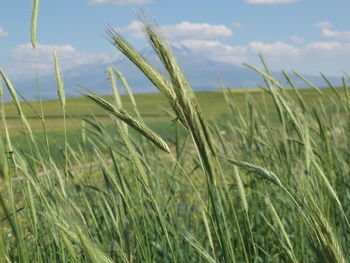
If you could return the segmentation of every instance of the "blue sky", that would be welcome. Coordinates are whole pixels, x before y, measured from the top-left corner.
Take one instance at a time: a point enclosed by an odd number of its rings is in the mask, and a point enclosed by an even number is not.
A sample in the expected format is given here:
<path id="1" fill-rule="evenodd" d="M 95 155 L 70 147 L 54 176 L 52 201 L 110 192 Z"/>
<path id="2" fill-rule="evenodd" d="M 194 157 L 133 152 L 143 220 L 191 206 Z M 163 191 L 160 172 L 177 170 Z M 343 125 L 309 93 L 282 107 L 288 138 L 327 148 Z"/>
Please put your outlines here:
<path id="1" fill-rule="evenodd" d="M 156 20 L 169 40 L 175 44 L 182 45 L 203 56 L 233 64 L 245 62 L 258 65 L 257 54 L 262 53 L 272 69 L 293 69 L 304 74 L 317 74 L 321 71 L 330 76 L 342 75 L 342 71 L 350 72 L 350 22 L 348 18 L 350 7 L 350 1 L 345 0 L 195 0 L 64 0 L 57 1 L 41 0 L 38 28 L 38 45 L 35 57 L 36 64 L 42 75 L 52 71 L 52 50 L 56 50 L 60 56 L 63 68 L 68 69 L 84 64 L 109 62 L 118 55 L 116 51 L 106 39 L 105 26 L 110 26 L 120 31 L 128 40 L 140 49 L 146 45 L 136 17 L 137 10 L 141 9 Z M 32 1 L 3 1 L 0 19 L 0 66 L 13 78 L 23 78 L 33 73 L 33 52 L 30 45 L 30 25 Z"/>

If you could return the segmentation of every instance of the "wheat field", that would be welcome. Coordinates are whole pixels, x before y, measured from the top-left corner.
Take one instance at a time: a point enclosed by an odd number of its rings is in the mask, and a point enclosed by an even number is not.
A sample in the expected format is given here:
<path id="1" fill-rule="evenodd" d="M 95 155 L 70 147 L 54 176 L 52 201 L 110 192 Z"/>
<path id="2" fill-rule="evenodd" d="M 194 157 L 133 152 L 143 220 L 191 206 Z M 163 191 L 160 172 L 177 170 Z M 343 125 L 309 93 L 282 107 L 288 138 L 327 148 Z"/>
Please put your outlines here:
<path id="1" fill-rule="evenodd" d="M 2 82 L 1 88 L 7 88 L 12 95 L 13 107 L 1 105 L 2 131 L 0 161 L 0 262 L 329 262 L 345 262 L 349 261 L 350 233 L 350 177 L 350 101 L 349 76 L 344 74 L 342 87 L 334 87 L 326 80 L 328 90 L 313 86 L 305 93 L 296 87 L 286 72 L 285 77 L 289 85 L 284 85 L 272 75 L 263 58 L 261 69 L 246 64 L 266 81 L 257 97 L 247 93 L 243 96 L 226 89 L 225 84 L 220 82 L 222 91 L 215 94 L 222 97 L 225 118 L 211 118 L 205 103 L 199 102 L 167 42 L 153 24 L 143 19 L 144 32 L 163 65 L 167 75 L 158 71 L 134 48 L 114 30 L 107 29 L 109 40 L 149 79 L 162 95 L 153 103 L 167 104 L 166 113 L 162 118 L 172 125 L 167 130 L 172 136 L 161 136 L 162 125 L 155 129 L 145 121 L 144 113 L 122 74 L 113 65 L 107 72 L 111 85 L 113 96 L 108 98 L 91 93 L 83 94 L 103 116 L 103 120 L 86 112 L 78 127 L 70 126 L 69 107 L 64 94 L 64 78 L 61 74 L 58 55 L 53 55 L 59 96 L 57 101 L 62 141 L 55 145 L 49 138 L 50 131 L 44 113 L 44 101 L 36 102 L 39 117 L 37 125 L 43 127 L 40 136 L 32 130 L 29 114 L 4 71 L 0 70 Z M 21 123 L 22 136 L 10 134 L 8 113 Z M 32 38 L 33 48 L 36 43 L 36 18 L 39 1 L 35 1 L 33 15 Z M 117 80 L 128 90 L 128 97 L 119 95 Z M 73 144 L 70 138 L 72 128 L 79 134 Z M 20 148 L 16 142 L 20 137 L 27 148 Z M 310 103 L 308 96 L 319 98 Z M 54 148 L 60 149 L 53 155 Z"/>

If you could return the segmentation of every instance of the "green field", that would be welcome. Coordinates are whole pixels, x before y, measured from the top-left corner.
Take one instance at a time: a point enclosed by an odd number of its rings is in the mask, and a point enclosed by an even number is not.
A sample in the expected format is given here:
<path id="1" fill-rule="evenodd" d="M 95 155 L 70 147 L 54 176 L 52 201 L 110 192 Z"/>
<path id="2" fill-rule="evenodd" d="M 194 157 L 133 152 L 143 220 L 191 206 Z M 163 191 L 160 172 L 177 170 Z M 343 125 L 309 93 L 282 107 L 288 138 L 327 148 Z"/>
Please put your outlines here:
<path id="1" fill-rule="evenodd" d="M 175 132 L 169 105 L 166 99 L 162 94 L 136 94 L 135 99 L 143 120 L 150 128 L 156 132 L 166 140 L 173 140 Z M 113 129 L 112 121 L 109 115 L 100 107 L 88 99 L 81 97 L 76 98 L 67 98 L 67 117 L 68 139 L 71 147 L 76 148 L 77 142 L 81 140 L 82 130 L 82 123 L 84 119 L 91 120 L 95 119 L 104 124 L 104 128 L 109 130 Z M 64 142 L 64 123 L 59 100 L 49 100 L 41 102 L 43 108 L 46 133 L 49 140 L 55 146 L 52 150 L 54 156 L 58 155 L 57 149 L 62 149 Z M 223 91 L 202 92 L 196 92 L 196 96 L 206 119 L 222 123 L 226 121 L 230 118 L 229 107 L 225 101 Z M 242 114 L 246 114 L 248 109 L 246 105 L 247 100 L 251 101 L 259 111 L 264 111 L 271 120 L 277 120 L 277 115 L 273 108 L 273 99 L 261 90 L 226 90 L 225 92 L 232 94 L 236 105 L 242 112 Z M 4 104 L 9 132 L 14 137 L 13 144 L 21 150 L 27 151 L 30 146 L 25 135 L 25 130 L 18 115 L 15 105 L 11 101 Z M 40 117 L 40 101 L 31 101 L 29 102 L 22 102 L 23 110 L 34 133 L 39 147 L 45 147 L 45 140 L 43 123 Z M 326 104 L 329 113 L 334 112 L 334 103 L 337 97 L 336 93 L 331 88 L 322 88 L 322 95 L 310 88 L 308 89 L 299 89 L 298 91 L 302 96 L 309 107 L 316 107 L 321 102 Z M 123 108 L 128 112 L 132 112 L 132 105 L 129 96 L 122 94 L 121 99 L 123 104 Z M 298 97 L 293 89 L 286 89 L 286 93 L 294 99 Z M 109 101 L 113 101 L 113 96 L 102 96 Z M 344 96 L 344 89 L 337 89 L 340 95 Z M 186 134 L 185 130 L 181 128 L 181 133 L 182 137 Z"/>
<path id="2" fill-rule="evenodd" d="M 148 123 L 164 123 L 165 127 L 171 125 L 171 115 L 169 114 L 170 108 L 165 97 L 161 94 L 155 93 L 153 94 L 136 94 L 135 99 L 143 120 Z M 93 116 L 102 121 L 108 123 L 110 119 L 104 110 L 89 99 L 81 97 L 75 98 L 68 98 L 66 108 L 68 124 L 69 128 L 81 129 L 81 120 Z M 223 92 L 219 89 L 218 91 L 196 92 L 197 99 L 202 108 L 204 116 L 209 120 L 215 120 L 227 117 L 229 108 L 225 102 Z M 271 107 L 273 104 L 273 99 L 260 90 L 225 90 L 234 96 L 235 104 L 244 112 L 246 109 L 246 100 L 251 99 L 259 110 L 269 111 L 273 114 Z M 45 122 L 48 132 L 58 132 L 63 131 L 62 109 L 58 100 L 52 100 L 42 101 Z M 331 88 L 322 88 L 322 95 L 310 88 L 298 90 L 309 107 L 315 107 L 321 101 L 327 105 L 333 105 L 337 96 Z M 41 118 L 40 101 L 31 101 L 29 102 L 22 102 L 22 108 L 31 125 L 32 129 L 35 133 L 39 133 L 43 131 Z M 12 135 L 19 135 L 24 132 L 15 105 L 11 102 L 6 102 L 5 107 L 6 117 L 9 125 L 9 129 Z M 122 94 L 121 99 L 123 104 L 123 108 L 127 111 L 132 112 L 132 106 L 129 96 Z M 286 93 L 296 100 L 297 97 L 294 90 L 290 89 L 286 89 Z M 340 96 L 344 96 L 344 89 L 338 88 L 338 92 Z M 109 101 L 113 101 L 113 96 L 102 96 Z"/>
<path id="3" fill-rule="evenodd" d="M 232 262 L 234 255 L 236 262 L 280 262 L 317 261 L 329 257 L 325 262 L 344 262 L 350 229 L 347 224 L 350 202 L 348 198 L 349 152 L 345 145 L 349 145 L 348 88 L 323 88 L 320 94 L 312 89 L 298 89 L 299 96 L 291 89 L 270 92 L 258 91 L 220 91 L 195 93 L 211 131 L 216 150 L 219 154 L 220 171 L 214 185 L 200 153 L 196 153 L 196 142 L 190 143 L 191 132 L 174 122 L 167 99 L 162 94 L 136 94 L 135 99 L 143 121 L 167 143 L 172 152 L 170 156 L 152 146 L 131 128 L 126 138 L 123 129 L 107 111 L 87 98 L 67 98 L 67 142 L 64 135 L 64 122 L 59 101 L 43 101 L 46 132 L 49 142 L 49 157 L 56 165 L 50 168 L 41 119 L 34 112 L 40 112 L 39 102 L 30 102 L 31 106 L 23 104 L 23 110 L 34 132 L 35 144 L 26 135 L 12 103 L 5 103 L 6 117 L 15 153 L 8 161 L 14 178 L 13 189 L 18 211 L 17 222 L 26 241 L 25 245 L 9 237 L 12 225 L 3 223 L 3 248 L 13 260 L 20 260 L 19 250 L 23 249 L 31 262 L 78 261 L 104 262 L 105 257 L 116 262 L 131 262 L 131 257 L 136 257 L 138 262 L 193 262 Z M 132 113 L 133 109 L 128 96 L 121 96 L 123 108 Z M 48 253 L 47 246 L 60 250 L 59 254 Z M 310 128 L 308 138 L 298 130 L 305 132 L 306 127 Z M 45 190 L 53 193 L 52 197 L 44 195 Z M 112 96 L 104 96 L 108 101 L 113 102 Z M 304 147 L 309 140 L 309 151 Z M 70 150 L 65 153 L 65 142 Z M 65 178 L 65 168 L 70 176 Z M 115 248 L 108 247 L 113 241 Z M 30 236 L 37 237 L 29 242 Z M 69 159 L 66 167 L 65 156 Z M 61 214 L 68 209 L 69 214 Z M 321 251 L 313 254 L 313 249 Z"/>

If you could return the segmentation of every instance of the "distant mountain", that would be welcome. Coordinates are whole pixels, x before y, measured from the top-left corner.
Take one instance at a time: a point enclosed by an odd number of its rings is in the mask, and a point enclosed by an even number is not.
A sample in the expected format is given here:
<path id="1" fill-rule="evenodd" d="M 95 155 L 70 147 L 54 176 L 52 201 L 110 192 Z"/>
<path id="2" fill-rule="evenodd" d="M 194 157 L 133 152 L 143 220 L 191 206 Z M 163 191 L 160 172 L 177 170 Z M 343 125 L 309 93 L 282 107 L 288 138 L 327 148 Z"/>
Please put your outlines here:
<path id="1" fill-rule="evenodd" d="M 233 89 L 244 88 L 256 88 L 258 84 L 263 84 L 263 80 L 260 75 L 252 70 L 242 66 L 216 61 L 197 54 L 188 48 L 181 46 L 173 46 L 173 51 L 181 65 L 194 90 L 214 90 L 220 88 L 217 81 L 218 75 L 222 79 L 227 86 Z M 90 64 L 73 68 L 63 72 L 65 87 L 67 96 L 78 96 L 78 90 L 84 87 L 94 92 L 105 94 L 110 94 L 110 84 L 107 80 L 106 70 L 111 64 Z M 124 75 L 133 91 L 137 93 L 156 92 L 157 90 L 147 78 L 125 57 L 120 57 L 113 63 Z M 56 83 L 53 75 L 40 77 L 40 86 L 42 91 L 43 99 L 51 99 L 57 97 L 56 92 Z M 32 93 L 28 87 L 34 87 L 34 80 L 27 80 L 16 83 L 16 87 L 26 98 L 31 99 L 35 98 Z M 142 50 L 142 54 L 148 59 L 158 68 L 162 71 L 164 71 L 160 62 L 152 48 L 149 47 Z M 311 82 L 318 86 L 325 86 L 324 80 L 318 76 L 308 76 L 304 76 Z M 293 78 L 297 86 L 302 87 L 308 87 L 305 83 L 297 78 Z M 340 85 L 340 80 L 336 78 L 329 78 L 336 85 Z M 277 72 L 272 73 L 279 79 L 283 79 L 282 74 Z"/>

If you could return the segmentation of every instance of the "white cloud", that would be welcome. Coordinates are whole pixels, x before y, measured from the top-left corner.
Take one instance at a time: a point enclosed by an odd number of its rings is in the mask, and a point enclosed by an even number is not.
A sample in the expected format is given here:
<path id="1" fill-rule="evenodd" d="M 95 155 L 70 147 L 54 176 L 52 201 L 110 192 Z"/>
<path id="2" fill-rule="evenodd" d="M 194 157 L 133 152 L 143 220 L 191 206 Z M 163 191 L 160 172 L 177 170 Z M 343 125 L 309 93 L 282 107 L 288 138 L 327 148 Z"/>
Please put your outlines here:
<path id="1" fill-rule="evenodd" d="M 268 43 L 257 41 L 250 42 L 246 45 L 237 46 L 233 45 L 225 44 L 219 41 L 209 40 L 187 39 L 176 43 L 185 47 L 195 53 L 206 57 L 213 60 L 234 64 L 238 64 L 245 62 L 252 64 L 258 63 L 257 54 L 262 54 L 266 59 L 275 69 L 288 68 L 295 69 L 314 74 L 320 71 L 327 72 L 331 74 L 340 74 L 335 71 L 348 68 L 348 62 L 350 59 L 350 43 L 334 42 L 317 42 L 298 47 L 279 41 L 272 43 Z M 336 64 L 340 61 L 338 67 L 331 70 L 328 64 Z"/>
<path id="2" fill-rule="evenodd" d="M 139 4 L 148 4 L 153 3 L 153 0 L 89 0 L 89 2 L 88 3 L 92 5 L 106 4 L 119 5 Z"/>
<path id="3" fill-rule="evenodd" d="M 196 54 L 206 57 L 213 60 L 234 64 L 239 64 L 243 62 L 247 62 L 256 61 L 257 57 L 257 54 L 261 54 L 268 59 L 272 60 L 275 62 L 288 61 L 295 60 L 302 57 L 303 49 L 281 42 L 267 43 L 256 41 L 251 42 L 246 45 L 240 45 L 238 46 L 226 44 L 219 41 L 211 40 L 189 39 L 185 39 L 174 43 L 177 45 L 186 47 Z"/>
<path id="4" fill-rule="evenodd" d="M 116 31 L 122 33 L 122 34 L 126 34 L 131 37 L 134 38 L 144 38 L 145 36 L 143 30 L 143 26 L 141 22 L 136 20 L 134 21 L 132 21 L 128 26 L 116 28 Z"/>
<path id="5" fill-rule="evenodd" d="M 98 63 L 103 64 L 112 62 L 119 54 L 115 52 L 111 53 L 103 52 L 98 53 L 96 52 L 80 52 L 70 45 L 49 45 L 37 44 L 35 52 L 35 58 L 34 60 L 32 46 L 29 42 L 25 44 L 22 44 L 16 47 L 11 51 L 12 63 L 10 68 L 14 69 L 16 77 L 21 77 L 33 74 L 34 61 L 36 66 L 41 74 L 53 73 L 53 51 L 56 51 L 58 55 L 62 69 L 66 70 L 77 66 Z"/>
<path id="6" fill-rule="evenodd" d="M 209 39 L 226 38 L 233 35 L 233 31 L 224 25 L 213 25 L 205 23 L 192 23 L 184 21 L 179 24 L 175 25 L 169 25 L 161 26 L 161 28 L 165 33 L 169 37 L 177 39 L 179 38 L 183 39 L 186 38 L 205 39 Z"/>
<path id="7" fill-rule="evenodd" d="M 49 57 L 51 56 L 53 51 L 55 51 L 63 57 L 70 57 L 76 53 L 77 52 L 73 46 L 69 45 L 46 45 L 38 44 L 35 53 L 36 51 L 36 56 L 41 57 L 39 58 L 45 57 Z M 33 49 L 31 44 L 27 43 L 26 44 L 22 44 L 16 47 L 12 50 L 11 54 L 14 59 L 22 59 L 30 57 L 32 57 L 33 53 Z"/>
<path id="8" fill-rule="evenodd" d="M 194 52 L 201 55 L 214 60 L 235 64 L 244 62 L 247 58 L 246 56 L 247 48 L 243 46 L 233 46 L 224 44 L 218 41 L 206 40 L 190 39 L 186 39 L 188 40 L 183 40 L 178 43 L 185 47 L 190 49 Z"/>
<path id="9" fill-rule="evenodd" d="M 253 4 L 285 4 L 297 2 L 300 0 L 246 0 L 246 3 Z"/>
<path id="10" fill-rule="evenodd" d="M 1 26 L 0 28 L 0 37 L 4 37 L 8 36 L 8 34 Z"/>
<path id="11" fill-rule="evenodd" d="M 205 23 L 192 23 L 185 21 L 175 25 L 166 25 L 160 26 L 161 31 L 164 33 L 167 38 L 179 40 L 180 39 L 189 39 L 187 38 L 196 39 L 209 39 L 226 38 L 233 35 L 233 31 L 224 25 L 213 25 Z M 132 21 L 129 25 L 116 29 L 118 32 L 125 33 L 134 38 L 143 38 L 144 36 L 142 28 L 142 24 L 138 21 Z"/>
<path id="12" fill-rule="evenodd" d="M 297 36 L 294 36 L 290 37 L 290 39 L 293 43 L 300 44 L 305 42 L 305 39 L 301 38 L 303 37 Z"/>
<path id="13" fill-rule="evenodd" d="M 329 28 L 333 26 L 331 22 L 327 21 L 322 21 L 324 22 L 319 22 L 314 24 L 315 27 L 322 28 Z"/>
<path id="14" fill-rule="evenodd" d="M 315 74 L 317 72 L 324 72 L 330 75 L 342 75 L 342 72 L 350 72 L 350 69 L 348 61 L 350 60 L 350 43 L 334 41 L 329 42 L 317 42 L 311 43 L 305 46 L 299 60 L 299 64 L 293 67 L 297 69 L 300 64 L 301 70 L 308 71 L 313 70 Z"/>
<path id="15" fill-rule="evenodd" d="M 299 54 L 299 49 L 295 47 L 279 41 L 274 43 L 268 44 L 263 43 L 263 42 L 256 41 L 250 43 L 249 46 L 252 51 L 256 53 L 261 53 L 261 54 L 273 57 L 289 57 L 298 56 Z"/>
<path id="16" fill-rule="evenodd" d="M 323 36 L 329 38 L 336 40 L 350 40 L 350 31 L 344 31 L 332 30 L 333 25 L 332 23 L 328 21 L 323 21 L 325 22 L 320 22 L 313 25 L 316 27 L 321 28 Z"/>
<path id="17" fill-rule="evenodd" d="M 316 42 L 310 44 L 305 47 L 305 52 L 319 53 L 323 52 L 323 54 L 327 55 L 331 54 L 334 55 L 342 55 L 340 54 L 346 55 L 350 55 L 350 43 L 334 42 Z"/>
<path id="18" fill-rule="evenodd" d="M 190 49 L 192 52 L 197 53 L 213 60 L 229 63 L 237 65 L 243 62 L 254 65 L 261 65 L 256 54 L 261 53 L 270 65 L 272 69 L 294 69 L 305 74 L 318 74 L 318 72 L 324 72 L 330 75 L 339 75 L 343 71 L 350 72 L 349 64 L 350 56 L 350 43 L 336 41 L 330 42 L 316 42 L 303 45 L 299 47 L 279 41 L 271 43 L 256 41 L 251 42 L 245 45 L 238 46 L 226 44 L 219 41 L 207 40 L 192 40 L 186 39 L 178 43 Z"/>
<path id="19" fill-rule="evenodd" d="M 334 31 L 328 28 L 322 28 L 322 35 L 328 38 L 331 38 L 337 40 L 350 40 L 350 31 Z"/>

